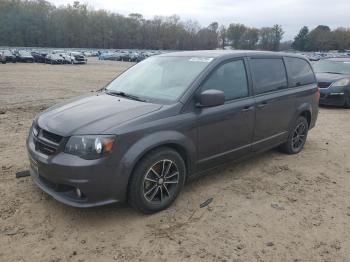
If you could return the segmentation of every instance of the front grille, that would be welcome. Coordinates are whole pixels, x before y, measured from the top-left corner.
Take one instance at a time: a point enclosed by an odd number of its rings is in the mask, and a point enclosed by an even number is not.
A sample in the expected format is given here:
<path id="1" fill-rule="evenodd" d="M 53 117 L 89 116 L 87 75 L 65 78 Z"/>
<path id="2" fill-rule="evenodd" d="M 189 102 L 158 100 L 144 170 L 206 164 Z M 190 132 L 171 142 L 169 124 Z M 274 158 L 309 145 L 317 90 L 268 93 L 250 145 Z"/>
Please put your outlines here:
<path id="1" fill-rule="evenodd" d="M 74 58 L 78 61 L 85 61 L 85 58 L 81 56 L 77 56 Z"/>
<path id="2" fill-rule="evenodd" d="M 34 128 L 38 131 L 37 135 L 33 136 L 35 148 L 35 150 L 43 154 L 48 155 L 54 155 L 56 152 L 60 144 L 63 139 L 63 137 L 43 129 L 42 129 L 38 126 Z"/>
<path id="3" fill-rule="evenodd" d="M 319 82 L 318 84 L 319 88 L 328 88 L 331 84 L 332 83 L 323 82 Z"/>
<path id="4" fill-rule="evenodd" d="M 52 133 L 42 129 L 42 135 L 44 138 L 54 142 L 58 144 L 61 142 L 62 138 L 63 137 L 56 134 Z"/>
<path id="5" fill-rule="evenodd" d="M 56 152 L 57 148 L 58 147 L 51 146 L 44 143 L 38 139 L 36 139 L 35 144 L 35 150 L 46 155 L 52 155 Z"/>

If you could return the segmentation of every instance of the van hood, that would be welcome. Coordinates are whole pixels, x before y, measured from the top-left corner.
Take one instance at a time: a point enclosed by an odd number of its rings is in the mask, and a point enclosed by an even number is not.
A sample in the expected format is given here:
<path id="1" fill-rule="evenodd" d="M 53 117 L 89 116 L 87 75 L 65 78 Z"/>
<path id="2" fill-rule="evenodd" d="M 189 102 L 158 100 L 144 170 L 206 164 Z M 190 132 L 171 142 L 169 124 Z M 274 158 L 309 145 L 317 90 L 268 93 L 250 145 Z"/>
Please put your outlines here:
<path id="1" fill-rule="evenodd" d="M 62 104 L 59 104 L 46 110 L 38 117 L 37 122 L 40 127 L 51 132 L 65 137 L 80 134 L 104 134 L 104 131 L 141 116 L 160 109 L 161 105 L 142 102 L 114 96 L 102 93 L 77 98 Z"/>

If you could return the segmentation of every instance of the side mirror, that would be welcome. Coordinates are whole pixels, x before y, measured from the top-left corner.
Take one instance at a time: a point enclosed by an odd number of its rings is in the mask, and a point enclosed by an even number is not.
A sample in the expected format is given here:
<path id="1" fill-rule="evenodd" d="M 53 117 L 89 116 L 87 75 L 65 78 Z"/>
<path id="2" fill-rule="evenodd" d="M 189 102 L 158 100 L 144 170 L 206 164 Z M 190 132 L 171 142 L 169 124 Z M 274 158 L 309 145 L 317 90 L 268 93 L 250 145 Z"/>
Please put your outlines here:
<path id="1" fill-rule="evenodd" d="M 217 106 L 221 105 L 225 103 L 225 97 L 224 92 L 219 90 L 213 89 L 208 89 L 210 90 L 206 90 L 200 93 L 197 98 L 197 106 L 200 107 L 210 107 Z"/>

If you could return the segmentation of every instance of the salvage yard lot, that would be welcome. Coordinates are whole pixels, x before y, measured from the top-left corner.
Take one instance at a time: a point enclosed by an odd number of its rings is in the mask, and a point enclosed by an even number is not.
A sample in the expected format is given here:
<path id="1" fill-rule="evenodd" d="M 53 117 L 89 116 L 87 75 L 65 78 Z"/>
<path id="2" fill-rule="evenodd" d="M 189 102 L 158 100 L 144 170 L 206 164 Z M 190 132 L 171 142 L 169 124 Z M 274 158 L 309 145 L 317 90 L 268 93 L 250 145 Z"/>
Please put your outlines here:
<path id="1" fill-rule="evenodd" d="M 35 186 L 30 177 L 15 179 L 16 172 L 29 169 L 25 146 L 25 139 L 33 118 L 39 112 L 50 106 L 69 98 L 101 88 L 118 74 L 133 64 L 132 63 L 91 60 L 85 65 L 5 64 L 0 67 L 0 261 L 200 261 L 347 261 L 350 256 L 350 142 L 350 110 L 339 108 L 321 108 L 316 128 L 311 131 L 305 149 L 300 154 L 290 156 L 282 154 L 277 150 L 272 150 L 238 164 L 229 164 L 198 180 L 192 181 L 185 186 L 177 201 L 168 210 L 152 215 L 143 215 L 126 206 L 111 206 L 89 209 L 76 209 L 58 203 Z M 210 198 L 214 199 L 207 207 L 199 208 L 200 204 Z"/>

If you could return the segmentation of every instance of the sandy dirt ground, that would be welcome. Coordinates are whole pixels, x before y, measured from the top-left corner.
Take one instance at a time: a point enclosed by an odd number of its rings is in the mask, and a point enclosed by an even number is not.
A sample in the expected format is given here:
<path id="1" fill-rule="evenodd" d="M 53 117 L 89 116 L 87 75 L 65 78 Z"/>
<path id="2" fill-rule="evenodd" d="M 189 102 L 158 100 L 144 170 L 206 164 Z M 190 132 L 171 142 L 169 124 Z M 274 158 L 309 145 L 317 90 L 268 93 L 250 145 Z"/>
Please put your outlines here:
<path id="1" fill-rule="evenodd" d="M 89 209 L 77 209 L 60 204 L 35 186 L 30 177 L 15 179 L 15 173 L 29 168 L 25 147 L 25 139 L 33 118 L 38 112 L 65 99 L 101 88 L 131 64 L 119 62 L 101 62 L 91 59 L 88 64 L 79 66 L 70 65 L 14 64 L 0 65 L 0 261 L 294 261 L 350 261 L 350 111 L 345 109 L 321 108 L 316 128 L 310 132 L 304 151 L 298 155 L 288 156 L 276 150 L 272 150 L 238 164 L 230 164 L 186 185 L 175 204 L 165 211 L 151 215 L 143 215 L 126 206 L 111 206 Z M 202 209 L 198 206 L 209 198 L 213 198 L 212 204 Z"/>

